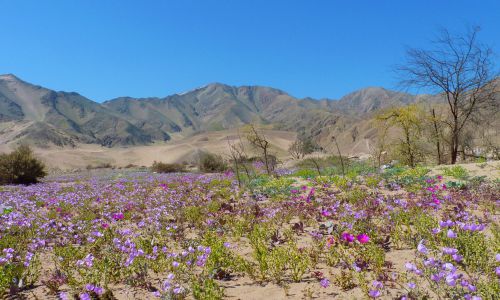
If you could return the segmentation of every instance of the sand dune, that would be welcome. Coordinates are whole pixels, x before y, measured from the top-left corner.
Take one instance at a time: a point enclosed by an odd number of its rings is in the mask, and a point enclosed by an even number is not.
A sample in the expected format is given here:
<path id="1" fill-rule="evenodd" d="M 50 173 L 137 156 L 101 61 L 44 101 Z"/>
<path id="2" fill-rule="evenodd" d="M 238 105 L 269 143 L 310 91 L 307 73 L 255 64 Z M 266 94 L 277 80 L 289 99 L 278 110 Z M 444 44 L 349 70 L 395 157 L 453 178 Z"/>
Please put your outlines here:
<path id="1" fill-rule="evenodd" d="M 225 130 L 198 134 L 187 138 L 179 139 L 165 143 L 142 146 L 108 148 L 93 144 L 81 144 L 74 148 L 68 148 L 54 147 L 46 149 L 35 149 L 35 151 L 50 169 L 56 169 L 67 170 L 83 168 L 89 165 L 95 166 L 104 163 L 109 163 L 115 166 L 121 167 L 131 164 L 142 166 L 149 166 L 155 161 L 170 162 L 191 162 L 195 160 L 199 151 L 207 151 L 224 155 L 228 155 L 228 139 L 233 142 L 238 140 L 238 130 Z M 264 134 L 270 141 L 272 145 L 273 154 L 282 157 L 287 156 L 287 150 L 289 146 L 295 138 L 296 134 L 292 132 L 272 130 L 263 130 Z M 252 154 L 251 147 L 247 144 L 248 154 Z M 7 151 L 6 147 L 2 147 L 0 151 Z"/>

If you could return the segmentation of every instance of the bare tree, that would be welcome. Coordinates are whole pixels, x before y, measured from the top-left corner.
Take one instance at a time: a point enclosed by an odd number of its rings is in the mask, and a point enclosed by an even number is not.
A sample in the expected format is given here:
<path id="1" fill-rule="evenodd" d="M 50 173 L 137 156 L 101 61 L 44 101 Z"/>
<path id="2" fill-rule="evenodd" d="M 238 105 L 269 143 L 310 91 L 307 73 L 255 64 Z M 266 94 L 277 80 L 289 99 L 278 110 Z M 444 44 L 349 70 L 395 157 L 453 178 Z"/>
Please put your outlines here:
<path id="1" fill-rule="evenodd" d="M 345 176 L 345 169 L 344 162 L 339 146 L 337 142 L 337 140 L 335 136 L 332 136 L 332 140 L 335 144 L 337 149 L 341 164 L 342 171 L 342 175 Z"/>
<path id="2" fill-rule="evenodd" d="M 238 133 L 238 142 L 233 143 L 227 137 L 227 141 L 229 148 L 229 154 L 233 163 L 238 182 L 238 183 L 241 188 L 242 179 L 241 181 L 240 169 L 243 168 L 248 179 L 251 175 L 246 163 L 248 157 L 246 153 L 245 148 L 241 139 L 241 137 Z"/>
<path id="3" fill-rule="evenodd" d="M 256 129 L 254 125 L 250 125 L 249 129 L 249 133 L 247 135 L 247 139 L 251 145 L 260 151 L 262 155 L 264 162 L 267 174 L 271 175 L 273 168 L 273 162 L 269 152 L 271 145 L 270 143 L 263 134 L 259 133 Z"/>
<path id="4" fill-rule="evenodd" d="M 494 72 L 493 55 L 491 48 L 479 42 L 477 37 L 480 30 L 479 27 L 473 27 L 465 35 L 455 36 L 444 29 L 433 43 L 434 48 L 430 50 L 412 48 L 407 51 L 407 61 L 405 65 L 398 67 L 398 71 L 403 77 L 402 84 L 413 87 L 422 88 L 430 88 L 432 92 L 438 92 L 444 95 L 450 116 L 445 122 L 449 130 L 450 159 L 452 164 L 456 164 L 460 141 L 464 126 L 470 122 L 481 118 L 481 114 L 498 108 L 495 102 L 496 83 L 494 79 L 498 75 Z"/>
<path id="5" fill-rule="evenodd" d="M 290 146 L 288 150 L 289 154 L 291 155 L 293 159 L 302 159 L 305 155 L 305 145 L 303 141 L 297 137 L 297 138 Z"/>

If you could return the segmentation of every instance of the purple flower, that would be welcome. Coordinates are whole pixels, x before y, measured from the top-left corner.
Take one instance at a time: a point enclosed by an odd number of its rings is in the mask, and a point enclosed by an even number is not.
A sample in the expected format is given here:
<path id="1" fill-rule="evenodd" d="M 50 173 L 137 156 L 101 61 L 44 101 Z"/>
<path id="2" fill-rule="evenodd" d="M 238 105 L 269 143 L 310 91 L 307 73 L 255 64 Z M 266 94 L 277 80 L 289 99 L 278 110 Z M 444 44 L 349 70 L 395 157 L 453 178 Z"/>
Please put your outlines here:
<path id="1" fill-rule="evenodd" d="M 456 254 L 457 254 L 458 250 L 454 248 L 447 247 L 443 247 L 442 250 L 443 254 L 451 255 Z"/>
<path id="2" fill-rule="evenodd" d="M 440 227 L 450 227 L 454 225 L 455 223 L 453 221 L 449 220 L 445 221 L 440 221 L 439 224 Z"/>
<path id="3" fill-rule="evenodd" d="M 456 267 L 451 263 L 444 263 L 443 265 L 443 269 L 446 270 L 450 271 L 452 273 L 456 272 Z"/>
<path id="4" fill-rule="evenodd" d="M 415 264 L 408 262 L 405 265 L 405 267 L 410 271 L 414 271 L 418 270 L 418 269 Z"/>
<path id="5" fill-rule="evenodd" d="M 381 289 L 383 288 L 383 286 L 382 282 L 375 280 L 372 283 L 372 285 L 374 288 Z"/>
<path id="6" fill-rule="evenodd" d="M 452 256 L 453 260 L 457 262 L 461 262 L 463 260 L 463 256 L 457 254 L 453 254 Z"/>
<path id="7" fill-rule="evenodd" d="M 456 281 L 454 276 L 452 275 L 454 274 L 449 274 L 451 275 L 447 275 L 445 279 L 446 283 L 450 286 L 454 286 L 456 285 Z"/>
<path id="8" fill-rule="evenodd" d="M 428 250 L 424 244 L 424 240 L 421 240 L 418 245 L 417 248 L 418 251 L 423 254 L 427 254 L 428 252 Z"/>
<path id="9" fill-rule="evenodd" d="M 457 236 L 455 232 L 453 230 L 449 229 L 448 229 L 447 233 L 447 237 L 450 238 L 456 238 Z"/>
<path id="10" fill-rule="evenodd" d="M 377 298 L 380 297 L 381 293 L 379 290 L 370 290 L 368 294 L 369 296 L 369 297 L 373 298 Z"/>
<path id="11" fill-rule="evenodd" d="M 79 296 L 80 300 L 91 300 L 91 298 L 89 294 L 87 293 L 81 293 Z"/>
<path id="12" fill-rule="evenodd" d="M 409 281 L 408 286 L 410 289 L 414 289 L 416 286 L 416 284 L 414 282 L 410 282 Z"/>
<path id="13" fill-rule="evenodd" d="M 330 284 L 330 282 L 327 278 L 323 278 L 320 282 L 320 285 L 324 288 L 328 288 Z"/>
<path id="14" fill-rule="evenodd" d="M 358 273 L 362 271 L 362 269 L 355 263 L 353 263 L 353 268 L 357 273 L 358 271 Z"/>

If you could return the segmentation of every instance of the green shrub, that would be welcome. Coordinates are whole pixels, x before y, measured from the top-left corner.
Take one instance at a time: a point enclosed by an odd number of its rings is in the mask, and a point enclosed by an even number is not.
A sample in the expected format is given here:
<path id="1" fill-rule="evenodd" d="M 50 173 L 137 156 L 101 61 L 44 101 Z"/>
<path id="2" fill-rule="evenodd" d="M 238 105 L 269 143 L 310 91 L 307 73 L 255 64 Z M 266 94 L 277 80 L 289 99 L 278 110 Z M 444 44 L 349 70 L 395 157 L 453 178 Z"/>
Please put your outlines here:
<path id="1" fill-rule="evenodd" d="M 90 164 L 86 166 L 87 171 L 88 170 L 97 169 L 105 169 L 114 168 L 114 167 L 111 163 L 107 162 L 109 163 L 100 163 L 96 165 L 92 165 Z"/>
<path id="2" fill-rule="evenodd" d="M 153 172 L 162 173 L 168 173 L 185 172 L 185 168 L 184 165 L 173 163 L 173 164 L 154 161 L 152 167 L 151 165 L 151 169 Z"/>
<path id="3" fill-rule="evenodd" d="M 464 167 L 457 165 L 458 166 L 453 166 L 449 168 L 443 168 L 443 174 L 457 179 L 464 179 L 468 178 L 469 175 L 467 171 Z"/>
<path id="4" fill-rule="evenodd" d="M 318 175 L 317 171 L 309 169 L 300 169 L 293 173 L 293 176 L 298 177 L 304 178 L 305 179 L 309 179 L 314 178 Z"/>
<path id="5" fill-rule="evenodd" d="M 222 156 L 210 153 L 202 153 L 201 155 L 200 153 L 199 164 L 199 170 L 205 172 L 221 172 L 226 171 L 228 167 Z"/>
<path id="6" fill-rule="evenodd" d="M 292 186 L 295 182 L 294 178 L 286 177 L 274 178 L 264 175 L 262 175 L 250 181 L 248 185 L 249 189 L 258 194 L 263 194 L 268 196 L 275 197 L 280 196 L 278 195 L 286 196 L 290 195 L 290 191 L 294 188 Z"/>
<path id="7" fill-rule="evenodd" d="M 39 159 L 35 157 L 33 152 L 29 146 L 25 145 L 21 145 L 11 153 L 7 154 L 0 154 L 0 184 L 30 184 L 37 183 L 40 179 L 47 175 L 44 164 Z"/>
<path id="8" fill-rule="evenodd" d="M 486 163 L 487 161 L 487 159 L 486 158 L 481 156 L 482 157 L 477 157 L 475 160 L 476 163 Z"/>

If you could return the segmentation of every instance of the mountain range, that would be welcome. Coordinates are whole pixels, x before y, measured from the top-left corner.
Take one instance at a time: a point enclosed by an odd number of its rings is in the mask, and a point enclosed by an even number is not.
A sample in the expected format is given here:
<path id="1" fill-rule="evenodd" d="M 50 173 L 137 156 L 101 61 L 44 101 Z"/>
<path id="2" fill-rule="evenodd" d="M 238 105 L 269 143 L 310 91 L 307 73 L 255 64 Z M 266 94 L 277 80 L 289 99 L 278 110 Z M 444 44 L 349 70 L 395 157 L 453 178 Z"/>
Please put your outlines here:
<path id="1" fill-rule="evenodd" d="M 418 101 L 421 97 L 377 87 L 365 88 L 349 94 L 337 100 L 331 99 L 296 98 L 281 90 L 269 87 L 257 86 L 231 86 L 219 83 L 214 83 L 185 92 L 164 97 L 139 98 L 123 97 L 113 99 L 100 103 L 91 100 L 75 92 L 55 91 L 26 82 L 11 74 L 0 75 L 0 143 L 27 142 L 41 147 L 53 145 L 60 146 L 74 146 L 80 143 L 97 144 L 108 147 L 140 145 L 147 145 L 157 141 L 168 141 L 174 136 L 186 137 L 200 132 L 213 131 L 234 128 L 250 123 L 266 125 L 271 128 L 302 133 L 321 139 L 333 133 L 351 135 L 348 131 L 359 131 L 357 126 L 375 112 L 388 107 L 404 105 Z"/>

